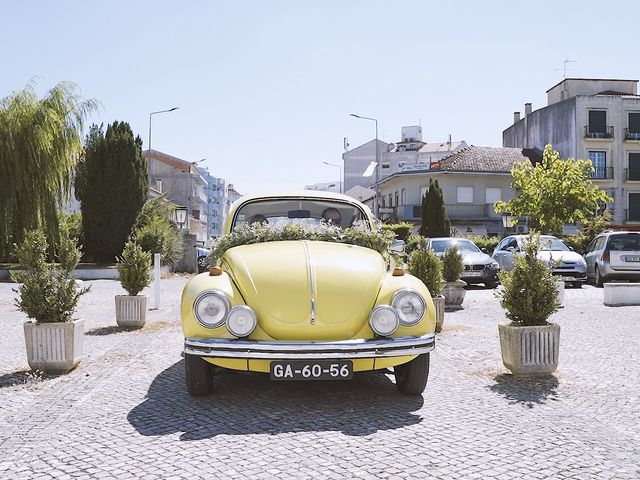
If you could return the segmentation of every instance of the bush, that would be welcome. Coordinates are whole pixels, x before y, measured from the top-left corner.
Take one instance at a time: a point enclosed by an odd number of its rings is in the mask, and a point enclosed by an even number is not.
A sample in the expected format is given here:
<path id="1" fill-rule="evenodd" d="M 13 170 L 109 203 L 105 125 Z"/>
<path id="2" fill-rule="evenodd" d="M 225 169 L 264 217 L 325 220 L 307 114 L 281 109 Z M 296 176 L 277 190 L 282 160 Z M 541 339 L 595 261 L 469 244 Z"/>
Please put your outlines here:
<path id="1" fill-rule="evenodd" d="M 134 241 L 146 252 L 152 254 L 157 253 L 161 253 L 161 262 L 163 265 L 174 266 L 181 252 L 181 240 L 178 232 L 169 221 L 161 218 L 153 218 L 144 225 L 134 231 L 133 236 Z"/>
<path id="2" fill-rule="evenodd" d="M 443 283 L 442 271 L 443 267 L 442 262 L 432 250 L 417 249 L 413 251 L 409 258 L 408 267 L 410 273 L 422 281 L 427 287 L 432 297 L 440 295 L 442 291 Z"/>
<path id="3" fill-rule="evenodd" d="M 470 240 L 479 248 L 482 250 L 483 248 L 487 250 L 490 255 L 496 247 L 499 242 L 500 242 L 500 238 L 496 236 L 474 236 L 467 238 Z"/>
<path id="4" fill-rule="evenodd" d="M 33 230 L 26 232 L 24 241 L 18 246 L 14 244 L 14 254 L 18 259 L 20 271 L 10 273 L 13 280 L 22 284 L 16 291 L 20 297 L 15 301 L 16 306 L 29 317 L 40 323 L 66 322 L 71 321 L 80 296 L 88 292 L 89 288 L 76 289 L 76 281 L 72 273 L 80 258 L 81 253 L 74 240 L 70 238 L 67 228 L 62 228 L 59 243 L 56 249 L 58 259 L 60 263 L 60 269 L 55 265 L 47 263 L 46 259 L 48 246 L 45 233 L 41 230 Z"/>
<path id="5" fill-rule="evenodd" d="M 540 247 L 540 235 L 530 236 L 524 247 L 525 254 L 516 256 L 514 269 L 508 272 L 502 271 L 498 273 L 503 288 L 497 291 L 496 295 L 500 300 L 501 306 L 507 310 L 506 316 L 511 320 L 513 325 L 522 326 L 529 326 L 548 325 L 547 318 L 559 308 L 558 293 L 552 271 L 545 262 L 537 257 Z"/>
<path id="6" fill-rule="evenodd" d="M 413 224 L 406 222 L 391 224 L 383 224 L 382 227 L 385 230 L 392 231 L 396 238 L 405 242 L 408 242 L 410 236 L 413 230 Z"/>
<path id="7" fill-rule="evenodd" d="M 456 246 L 450 246 L 445 252 L 442 257 L 443 267 L 443 277 L 446 282 L 454 282 L 458 280 L 464 268 L 462 257 Z"/>
<path id="8" fill-rule="evenodd" d="M 82 214 L 78 212 L 71 213 L 59 212 L 59 226 L 60 230 L 66 229 L 69 237 L 75 241 L 76 245 L 82 250 L 82 246 L 84 243 L 84 235 L 82 227 Z"/>
<path id="9" fill-rule="evenodd" d="M 590 221 L 585 223 L 582 230 L 575 235 L 568 236 L 562 239 L 565 243 L 573 248 L 577 252 L 583 254 L 585 253 L 589 245 L 594 238 L 608 228 L 612 220 L 612 215 L 609 210 L 605 210 L 602 215 L 596 217 Z"/>
<path id="10" fill-rule="evenodd" d="M 426 238 L 419 235 L 411 235 L 405 245 L 405 253 L 410 256 L 415 250 L 420 249 L 426 249 L 427 242 Z"/>
<path id="11" fill-rule="evenodd" d="M 151 253 L 144 251 L 136 242 L 130 241 L 125 244 L 121 257 L 117 258 L 116 268 L 119 274 L 122 287 L 132 296 L 136 295 L 151 283 Z"/>

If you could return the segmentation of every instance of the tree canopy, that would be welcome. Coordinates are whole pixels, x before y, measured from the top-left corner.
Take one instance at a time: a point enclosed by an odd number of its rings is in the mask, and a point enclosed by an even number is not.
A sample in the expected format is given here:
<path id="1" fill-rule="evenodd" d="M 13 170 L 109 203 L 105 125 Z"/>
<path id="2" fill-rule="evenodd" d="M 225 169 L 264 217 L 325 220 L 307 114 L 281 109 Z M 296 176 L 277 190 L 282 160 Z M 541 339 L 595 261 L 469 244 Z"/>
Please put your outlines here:
<path id="1" fill-rule="evenodd" d="M 450 222 L 448 218 L 444 204 L 443 193 L 441 188 L 437 180 L 430 179 L 429 188 L 422 200 L 421 213 L 422 223 L 419 231 L 420 235 L 428 237 L 446 237 L 450 236 Z"/>
<path id="2" fill-rule="evenodd" d="M 81 203 L 82 219 L 84 235 L 84 248 L 87 259 L 102 262 L 113 262 L 122 251 L 148 195 L 148 183 L 147 162 L 142 153 L 142 141 L 139 136 L 135 137 L 128 123 L 117 121 L 107 126 L 106 134 L 101 126 L 92 125 L 87 136 L 84 157 L 78 166 L 76 177 L 76 196 Z"/>
<path id="3" fill-rule="evenodd" d="M 30 84 L 22 90 L 0 100 L 0 171 L 2 175 L 2 187 L 0 191 L 0 259 L 8 259 L 12 243 L 21 243 L 27 230 L 41 228 L 46 231 L 49 244 L 53 244 L 57 238 L 58 228 L 57 210 L 63 200 L 69 198 L 72 174 L 82 151 L 82 134 L 85 118 L 98 107 L 94 100 L 82 100 L 74 83 L 62 82 L 49 91 L 42 99 L 38 99 L 34 86 Z"/>
<path id="4" fill-rule="evenodd" d="M 594 170 L 590 160 L 561 159 L 559 153 L 553 150 L 552 145 L 546 145 L 542 161 L 533 166 L 529 161 L 515 163 L 511 173 L 514 179 L 511 185 L 518 195 L 508 202 L 500 201 L 495 203 L 495 211 L 506 212 L 519 217 L 528 217 L 529 228 L 543 233 L 561 235 L 564 224 L 578 221 L 585 223 L 595 216 L 602 203 L 613 201 L 605 192 L 596 186 L 590 177 Z"/>

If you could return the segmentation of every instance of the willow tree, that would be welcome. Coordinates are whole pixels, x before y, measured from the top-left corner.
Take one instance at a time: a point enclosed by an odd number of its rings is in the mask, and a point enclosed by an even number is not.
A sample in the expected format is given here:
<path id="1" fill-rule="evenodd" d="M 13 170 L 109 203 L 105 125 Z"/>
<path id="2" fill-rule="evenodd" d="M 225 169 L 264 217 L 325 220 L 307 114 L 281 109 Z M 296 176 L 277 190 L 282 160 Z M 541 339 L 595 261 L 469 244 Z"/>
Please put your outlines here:
<path id="1" fill-rule="evenodd" d="M 73 171 L 82 151 L 82 132 L 86 117 L 98 107 L 94 100 L 83 100 L 80 96 L 76 84 L 63 81 L 49 91 L 43 98 L 39 99 L 32 84 L 0 100 L 0 177 L 2 181 L 0 188 L 0 258 L 7 260 L 12 244 L 22 242 L 25 232 L 30 229 L 44 228 L 52 245 L 57 236 L 58 228 L 57 212 L 62 202 L 69 198 Z"/>

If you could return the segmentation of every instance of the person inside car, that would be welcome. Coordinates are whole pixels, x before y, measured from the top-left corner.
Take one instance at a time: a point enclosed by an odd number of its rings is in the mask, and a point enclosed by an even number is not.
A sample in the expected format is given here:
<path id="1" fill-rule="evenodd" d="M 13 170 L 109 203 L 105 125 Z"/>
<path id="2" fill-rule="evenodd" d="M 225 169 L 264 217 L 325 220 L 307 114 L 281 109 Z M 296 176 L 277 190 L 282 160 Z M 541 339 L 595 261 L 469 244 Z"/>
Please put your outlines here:
<path id="1" fill-rule="evenodd" d="M 337 208 L 333 207 L 329 207 L 324 210 L 322 214 L 322 220 L 327 223 L 337 226 L 341 226 L 342 221 L 340 212 Z"/>
<path id="2" fill-rule="evenodd" d="M 265 215 L 261 214 L 256 214 L 251 217 L 249 221 L 249 225 L 252 225 L 257 223 L 262 224 L 268 224 L 269 222 Z"/>

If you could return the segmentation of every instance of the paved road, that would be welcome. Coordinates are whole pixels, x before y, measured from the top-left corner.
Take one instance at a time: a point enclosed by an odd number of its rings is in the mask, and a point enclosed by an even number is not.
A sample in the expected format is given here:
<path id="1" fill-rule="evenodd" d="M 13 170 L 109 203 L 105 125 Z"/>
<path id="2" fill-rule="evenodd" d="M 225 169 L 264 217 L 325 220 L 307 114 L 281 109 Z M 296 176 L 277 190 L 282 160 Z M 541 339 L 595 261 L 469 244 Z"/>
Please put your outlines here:
<path id="1" fill-rule="evenodd" d="M 391 376 L 361 373 L 353 382 L 273 383 L 263 376 L 228 374 L 215 378 L 216 392 L 205 398 L 192 399 L 185 393 L 178 312 L 179 295 L 185 278 L 162 280 L 162 309 L 150 312 L 150 322 L 139 332 L 121 332 L 114 328 L 113 294 L 122 293 L 116 281 L 91 281 L 92 293 L 82 298 L 79 314 L 88 321 L 84 360 L 74 372 L 57 378 L 28 375 L 21 328 L 24 318 L 12 305 L 11 284 L 0 284 L 0 315 L 3 327 L 0 347 L 0 479 L 63 478 L 416 478 L 471 479 L 476 478 L 639 479 L 640 471 L 640 307 L 607 308 L 602 305 L 602 291 L 591 287 L 567 291 L 565 307 L 552 318 L 562 326 L 560 369 L 553 378 L 535 382 L 513 379 L 501 364 L 496 324 L 506 320 L 492 292 L 479 288 L 468 291 L 462 311 L 448 313 L 432 359 L 430 381 L 423 397 L 413 398 L 397 393 Z"/>

